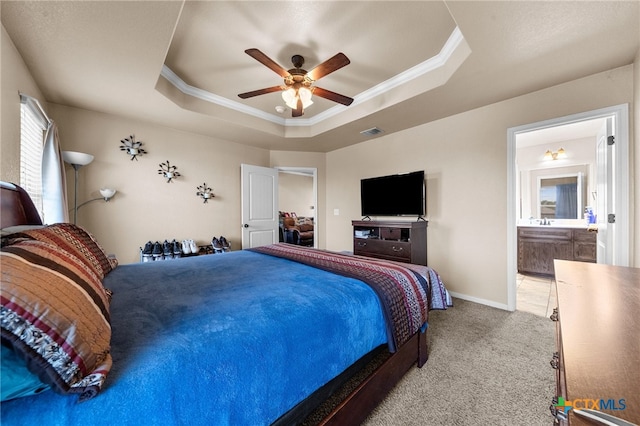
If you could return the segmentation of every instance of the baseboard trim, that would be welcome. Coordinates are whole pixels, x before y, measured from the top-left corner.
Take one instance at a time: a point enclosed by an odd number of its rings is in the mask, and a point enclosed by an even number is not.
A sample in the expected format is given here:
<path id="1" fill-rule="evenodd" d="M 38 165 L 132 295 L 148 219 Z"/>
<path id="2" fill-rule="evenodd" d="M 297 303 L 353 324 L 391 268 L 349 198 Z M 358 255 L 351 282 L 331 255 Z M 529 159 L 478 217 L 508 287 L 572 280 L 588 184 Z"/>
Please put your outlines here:
<path id="1" fill-rule="evenodd" d="M 449 291 L 450 295 L 453 297 L 481 304 L 500 309 L 509 311 L 507 304 L 499 303 L 489 300 L 478 298 L 471 296 L 451 291 Z M 454 306 L 455 308 L 455 303 Z"/>

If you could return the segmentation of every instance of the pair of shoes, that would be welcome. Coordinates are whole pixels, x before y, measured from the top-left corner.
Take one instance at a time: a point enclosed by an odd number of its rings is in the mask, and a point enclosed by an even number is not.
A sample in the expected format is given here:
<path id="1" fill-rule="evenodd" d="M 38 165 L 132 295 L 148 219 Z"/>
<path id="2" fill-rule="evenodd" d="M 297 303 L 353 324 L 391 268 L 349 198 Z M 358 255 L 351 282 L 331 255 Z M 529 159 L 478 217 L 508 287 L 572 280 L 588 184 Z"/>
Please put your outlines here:
<path id="1" fill-rule="evenodd" d="M 222 253 L 223 251 L 223 246 L 218 238 L 214 237 L 213 236 L 212 242 L 212 246 L 214 250 L 215 253 Z"/>
<path id="2" fill-rule="evenodd" d="M 182 243 L 182 250 L 183 254 L 197 254 L 198 252 L 198 248 L 196 244 L 193 239 L 189 239 L 187 240 L 183 240 Z"/>
<path id="3" fill-rule="evenodd" d="M 212 241 L 212 245 L 215 253 L 219 253 L 226 252 L 230 251 L 230 244 L 227 239 L 223 236 L 220 236 L 220 238 L 213 237 Z"/>
<path id="4" fill-rule="evenodd" d="M 231 247 L 231 246 L 227 239 L 223 236 L 220 237 L 220 242 L 222 246 L 224 251 L 230 251 Z"/>
<path id="5" fill-rule="evenodd" d="M 153 260 L 152 255 L 153 248 L 154 244 L 150 241 L 148 241 L 145 245 L 144 249 L 142 249 L 142 262 L 148 262 Z"/>

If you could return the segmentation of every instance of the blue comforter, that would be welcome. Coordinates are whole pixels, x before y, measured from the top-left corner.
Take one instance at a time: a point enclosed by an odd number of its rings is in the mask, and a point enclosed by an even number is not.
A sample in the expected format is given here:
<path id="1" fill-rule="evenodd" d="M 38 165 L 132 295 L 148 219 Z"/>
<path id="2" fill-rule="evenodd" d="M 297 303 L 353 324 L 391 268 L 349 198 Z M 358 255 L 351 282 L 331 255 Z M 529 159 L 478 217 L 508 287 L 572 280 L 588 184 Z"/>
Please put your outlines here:
<path id="1" fill-rule="evenodd" d="M 378 298 L 372 289 L 361 281 L 340 276 L 284 259 L 248 251 L 237 252 L 152 263 L 121 265 L 105 278 L 104 285 L 114 291 L 111 307 L 113 367 L 102 392 L 91 400 L 79 404 L 76 398 L 56 394 L 51 391 L 35 396 L 5 402 L 0 406 L 2 425 L 165 425 L 170 424 L 199 425 L 258 425 L 271 423 L 368 352 L 387 341 L 384 319 Z"/>

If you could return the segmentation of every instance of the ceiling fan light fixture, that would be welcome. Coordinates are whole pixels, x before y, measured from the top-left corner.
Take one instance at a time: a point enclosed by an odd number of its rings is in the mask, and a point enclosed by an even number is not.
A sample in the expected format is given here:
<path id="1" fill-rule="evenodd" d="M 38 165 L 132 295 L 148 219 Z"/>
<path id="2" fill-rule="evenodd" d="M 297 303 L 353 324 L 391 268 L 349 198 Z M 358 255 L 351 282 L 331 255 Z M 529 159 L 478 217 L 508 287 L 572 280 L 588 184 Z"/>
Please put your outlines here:
<path id="1" fill-rule="evenodd" d="M 307 108 L 313 104 L 313 101 L 311 100 L 312 94 L 311 90 L 305 87 L 303 87 L 296 89 L 292 87 L 282 92 L 282 97 L 287 106 L 293 110 L 297 109 L 298 105 L 298 98 L 302 101 L 303 110 Z"/>
<path id="2" fill-rule="evenodd" d="M 283 100 L 287 106 L 293 109 L 297 109 L 297 101 L 296 92 L 294 88 L 290 88 L 282 92 L 282 96 Z"/>
<path id="3" fill-rule="evenodd" d="M 312 86 L 315 81 L 349 64 L 350 60 L 341 52 L 318 65 L 309 72 L 301 68 L 304 63 L 304 58 L 300 55 L 294 55 L 291 60 L 295 68 L 287 70 L 278 64 L 255 47 L 244 51 L 250 56 L 281 76 L 284 80 L 284 86 L 275 86 L 238 94 L 241 99 L 245 99 L 282 90 L 282 97 L 284 102 L 292 111 L 292 117 L 301 117 L 306 109 L 314 103 L 311 99 L 313 94 L 322 98 L 348 106 L 353 102 L 352 98 L 318 87 Z"/>
<path id="4" fill-rule="evenodd" d="M 298 91 L 298 94 L 303 104 L 303 108 L 306 108 L 312 104 L 314 103 L 311 99 L 312 95 L 312 91 L 305 87 L 301 87 Z"/>

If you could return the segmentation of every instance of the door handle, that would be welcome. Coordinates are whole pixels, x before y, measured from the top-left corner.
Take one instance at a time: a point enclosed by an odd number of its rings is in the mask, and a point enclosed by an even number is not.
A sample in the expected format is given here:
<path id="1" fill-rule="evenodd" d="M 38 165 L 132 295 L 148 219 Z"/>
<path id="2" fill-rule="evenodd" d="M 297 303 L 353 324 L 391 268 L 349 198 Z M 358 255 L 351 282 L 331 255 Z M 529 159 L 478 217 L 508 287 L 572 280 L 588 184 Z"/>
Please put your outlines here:
<path id="1" fill-rule="evenodd" d="M 248 224 L 244 224 L 243 226 L 244 228 L 248 228 L 250 226 Z"/>

